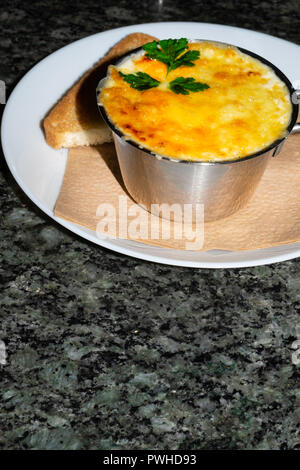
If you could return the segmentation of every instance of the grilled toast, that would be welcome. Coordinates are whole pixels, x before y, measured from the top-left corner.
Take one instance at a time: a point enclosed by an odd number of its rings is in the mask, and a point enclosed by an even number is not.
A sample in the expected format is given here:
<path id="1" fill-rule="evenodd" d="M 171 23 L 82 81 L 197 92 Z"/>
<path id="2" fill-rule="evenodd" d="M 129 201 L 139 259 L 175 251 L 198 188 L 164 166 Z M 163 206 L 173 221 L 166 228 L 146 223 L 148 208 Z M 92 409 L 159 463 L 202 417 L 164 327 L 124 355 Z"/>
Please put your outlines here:
<path id="1" fill-rule="evenodd" d="M 141 33 L 134 33 L 125 37 L 109 50 L 107 54 L 102 58 L 76 82 L 73 86 L 52 109 L 46 117 L 43 122 L 46 140 L 48 144 L 56 149 L 64 147 L 66 148 L 101 144 L 112 140 L 111 132 L 101 117 L 96 105 L 95 91 L 98 83 L 103 76 L 105 76 L 108 65 L 118 57 L 146 43 L 157 39 L 149 35 Z"/>

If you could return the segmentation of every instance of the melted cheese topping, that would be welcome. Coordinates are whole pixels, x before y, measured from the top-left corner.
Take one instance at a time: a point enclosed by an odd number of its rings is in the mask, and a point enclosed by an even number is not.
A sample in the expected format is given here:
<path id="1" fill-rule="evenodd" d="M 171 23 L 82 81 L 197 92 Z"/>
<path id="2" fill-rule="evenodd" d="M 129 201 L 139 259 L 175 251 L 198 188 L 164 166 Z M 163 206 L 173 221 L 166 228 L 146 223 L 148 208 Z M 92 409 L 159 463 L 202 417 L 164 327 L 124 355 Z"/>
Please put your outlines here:
<path id="1" fill-rule="evenodd" d="M 291 118 L 292 106 L 288 90 L 286 86 L 269 67 L 234 47 L 208 42 L 189 43 L 189 50 L 200 50 L 200 56 L 193 67 L 181 66 L 167 74 L 166 64 L 145 57 L 144 51 L 130 56 L 117 67 L 110 66 L 108 78 L 99 98 L 112 122 L 129 138 L 155 153 L 177 159 L 209 161 L 233 160 L 259 151 L 285 135 Z M 191 77 L 208 84 L 210 88 L 199 92 L 192 92 L 188 95 L 176 94 L 168 88 L 168 82 L 180 77 Z M 158 87 L 143 91 L 139 91 L 130 87 L 117 72 L 127 73 L 145 72 L 154 78 L 162 82 Z"/>

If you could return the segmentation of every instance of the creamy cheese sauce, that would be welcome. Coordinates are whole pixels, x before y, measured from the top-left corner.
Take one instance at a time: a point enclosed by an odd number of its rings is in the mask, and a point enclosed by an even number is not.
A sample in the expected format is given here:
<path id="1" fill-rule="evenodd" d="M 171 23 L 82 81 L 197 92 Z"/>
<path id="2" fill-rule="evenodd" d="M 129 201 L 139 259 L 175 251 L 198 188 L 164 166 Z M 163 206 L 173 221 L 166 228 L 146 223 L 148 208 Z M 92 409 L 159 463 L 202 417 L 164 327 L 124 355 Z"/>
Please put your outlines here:
<path id="1" fill-rule="evenodd" d="M 192 50 L 200 50 L 200 56 L 193 67 L 182 66 L 168 73 L 166 65 L 158 61 L 147 58 L 143 52 L 127 57 L 118 67 L 110 66 L 108 78 L 99 98 L 112 122 L 127 136 L 142 146 L 158 154 L 168 156 L 176 159 L 214 161 L 237 159 L 254 153 L 263 149 L 285 135 L 291 118 L 292 106 L 288 90 L 286 86 L 269 67 L 234 47 L 207 42 L 191 42 L 188 47 Z M 209 85 L 208 89 L 186 95 L 177 94 L 168 89 L 168 83 L 178 77 L 192 77 Z M 131 88 L 118 73 L 120 71 L 126 74 L 141 71 L 162 82 L 157 88 L 141 91 Z"/>

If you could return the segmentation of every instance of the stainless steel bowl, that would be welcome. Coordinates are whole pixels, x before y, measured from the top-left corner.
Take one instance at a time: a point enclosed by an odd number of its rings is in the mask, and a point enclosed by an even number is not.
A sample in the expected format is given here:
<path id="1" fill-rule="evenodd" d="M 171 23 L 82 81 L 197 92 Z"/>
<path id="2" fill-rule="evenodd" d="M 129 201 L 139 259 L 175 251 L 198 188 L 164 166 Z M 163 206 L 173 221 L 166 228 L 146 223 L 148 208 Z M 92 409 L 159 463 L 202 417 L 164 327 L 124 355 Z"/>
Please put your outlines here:
<path id="1" fill-rule="evenodd" d="M 264 58 L 248 50 L 238 47 L 240 51 L 254 57 L 270 67 L 275 73 L 286 85 L 290 93 L 293 109 L 290 123 L 288 127 L 286 136 L 275 141 L 269 146 L 258 152 L 236 160 L 210 162 L 179 160 L 154 153 L 135 142 L 126 136 L 112 123 L 103 106 L 98 103 L 100 112 L 104 120 L 111 129 L 115 144 L 122 177 L 126 188 L 133 200 L 144 207 L 150 212 L 156 212 L 152 209 L 163 204 L 180 204 L 183 208 L 183 204 L 203 204 L 205 221 L 211 221 L 226 217 L 239 210 L 248 202 L 255 190 L 262 176 L 270 158 L 276 156 L 280 151 L 289 134 L 300 132 L 300 123 L 296 123 L 298 112 L 298 104 L 294 98 L 298 93 L 284 74 L 275 66 Z M 114 65 L 118 65 L 124 58 L 142 50 L 138 48 L 120 57 Z M 97 88 L 97 101 L 100 92 L 105 83 L 106 78 L 101 80 Z M 215 41 L 209 41 L 219 44 L 226 44 Z M 167 216 L 173 218 L 172 212 Z"/>

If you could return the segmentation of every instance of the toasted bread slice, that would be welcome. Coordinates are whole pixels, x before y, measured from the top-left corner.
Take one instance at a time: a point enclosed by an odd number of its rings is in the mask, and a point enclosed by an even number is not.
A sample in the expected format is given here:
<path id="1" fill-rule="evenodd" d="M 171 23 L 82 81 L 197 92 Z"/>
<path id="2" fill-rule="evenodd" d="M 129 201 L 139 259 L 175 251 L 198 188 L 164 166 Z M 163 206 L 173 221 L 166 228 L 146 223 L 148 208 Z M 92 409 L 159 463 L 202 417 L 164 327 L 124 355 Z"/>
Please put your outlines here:
<path id="1" fill-rule="evenodd" d="M 102 58 L 88 71 L 83 75 L 65 95 L 52 109 L 43 122 L 47 144 L 57 149 L 64 147 L 68 148 L 73 147 L 89 145 L 98 145 L 112 140 L 111 133 L 108 127 L 103 121 L 97 108 L 95 93 L 96 88 L 100 80 L 106 73 L 107 68 L 110 62 L 129 51 L 141 46 L 146 43 L 157 39 L 149 35 L 141 33 L 134 33 L 127 36 L 119 42 Z"/>

